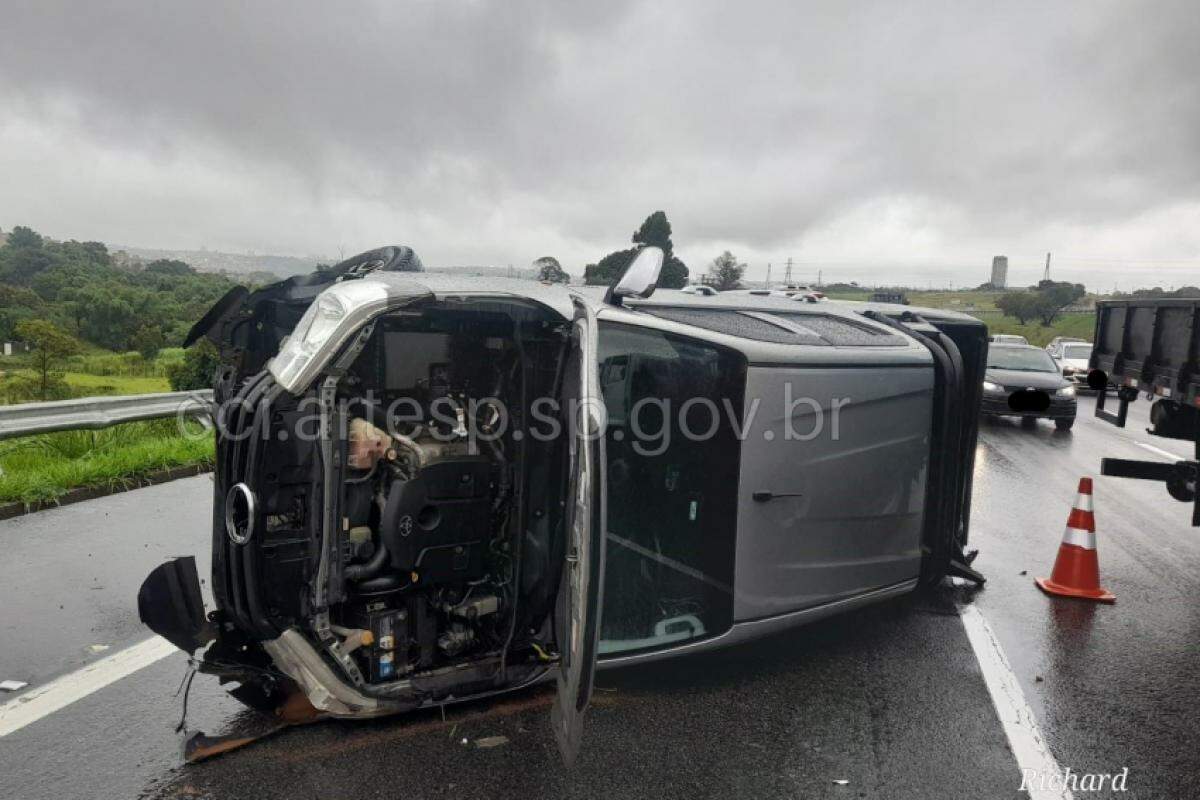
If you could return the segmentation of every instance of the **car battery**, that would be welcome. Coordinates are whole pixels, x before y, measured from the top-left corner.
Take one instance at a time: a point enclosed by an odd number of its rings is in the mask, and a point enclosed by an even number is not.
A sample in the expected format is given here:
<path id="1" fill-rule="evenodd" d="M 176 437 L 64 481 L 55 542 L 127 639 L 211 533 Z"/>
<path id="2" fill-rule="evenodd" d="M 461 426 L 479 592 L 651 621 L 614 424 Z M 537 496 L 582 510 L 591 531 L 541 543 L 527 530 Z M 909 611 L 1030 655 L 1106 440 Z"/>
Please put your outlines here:
<path id="1" fill-rule="evenodd" d="M 368 682 L 373 683 L 392 681 L 410 671 L 409 658 L 410 643 L 408 610 L 404 608 L 392 608 L 383 600 L 368 605 L 358 616 L 357 626 L 371 632 L 373 642 L 362 649 L 368 661 Z"/>

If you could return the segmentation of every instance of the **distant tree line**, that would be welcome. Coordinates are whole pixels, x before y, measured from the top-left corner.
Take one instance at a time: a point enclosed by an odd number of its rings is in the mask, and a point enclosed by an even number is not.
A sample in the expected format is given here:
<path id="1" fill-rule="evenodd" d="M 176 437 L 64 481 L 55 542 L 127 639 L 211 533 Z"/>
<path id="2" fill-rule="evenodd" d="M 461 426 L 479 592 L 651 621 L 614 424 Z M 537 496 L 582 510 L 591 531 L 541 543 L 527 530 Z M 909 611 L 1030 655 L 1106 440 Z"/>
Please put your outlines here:
<path id="1" fill-rule="evenodd" d="M 1114 299 L 1173 298 L 1200 298 L 1200 287 L 1188 285 L 1174 290 L 1166 290 L 1160 287 L 1137 289 L 1129 293 L 1118 292 L 1113 295 Z"/>
<path id="2" fill-rule="evenodd" d="M 179 346 L 192 324 L 235 283 L 223 275 L 198 273 L 186 263 L 173 260 L 159 260 L 136 266 L 118 265 L 102 242 L 50 241 L 27 227 L 14 227 L 0 251 L 0 342 L 22 338 L 17 325 L 27 320 L 45 320 L 63 334 L 112 351 L 138 351 L 150 359 L 164 346 Z"/>

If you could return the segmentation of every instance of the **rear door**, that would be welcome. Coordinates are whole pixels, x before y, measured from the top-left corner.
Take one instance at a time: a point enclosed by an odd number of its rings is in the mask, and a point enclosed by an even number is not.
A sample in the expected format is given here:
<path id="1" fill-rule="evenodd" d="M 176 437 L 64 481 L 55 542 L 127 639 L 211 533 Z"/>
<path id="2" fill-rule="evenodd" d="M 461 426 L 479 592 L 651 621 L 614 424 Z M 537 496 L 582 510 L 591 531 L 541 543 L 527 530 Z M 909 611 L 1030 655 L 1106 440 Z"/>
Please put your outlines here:
<path id="1" fill-rule="evenodd" d="M 591 697 L 598 646 L 604 567 L 604 534 L 606 527 L 604 408 L 599 386 L 597 343 L 597 324 L 594 311 L 580 300 L 576 299 L 563 409 L 569 422 L 566 434 L 570 436 L 570 493 L 565 563 L 556 619 L 556 633 L 560 655 L 558 694 L 551 714 L 555 737 L 565 763 L 572 764 L 579 752 L 584 715 Z"/>

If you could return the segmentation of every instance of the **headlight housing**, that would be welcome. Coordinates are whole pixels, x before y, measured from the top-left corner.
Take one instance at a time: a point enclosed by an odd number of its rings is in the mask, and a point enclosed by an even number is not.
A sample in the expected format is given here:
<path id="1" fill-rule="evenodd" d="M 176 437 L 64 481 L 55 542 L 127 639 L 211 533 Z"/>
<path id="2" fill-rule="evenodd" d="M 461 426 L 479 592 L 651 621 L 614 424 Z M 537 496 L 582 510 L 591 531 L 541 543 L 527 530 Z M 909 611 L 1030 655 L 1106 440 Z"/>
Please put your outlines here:
<path id="1" fill-rule="evenodd" d="M 281 387 L 292 393 L 301 392 L 317 373 L 330 353 L 340 347 L 354 330 L 373 315 L 387 308 L 388 294 L 386 287 L 380 283 L 369 279 L 357 279 L 334 284 L 319 295 L 309 307 L 290 336 L 282 342 L 280 351 L 267 365 Z"/>
<path id="2" fill-rule="evenodd" d="M 984 391 L 995 392 L 1002 392 L 1004 387 L 992 381 L 984 380 L 982 386 Z"/>
<path id="3" fill-rule="evenodd" d="M 1075 387 L 1071 386 L 1065 386 L 1057 389 L 1057 395 L 1064 397 L 1073 397 L 1076 395 L 1076 391 Z"/>

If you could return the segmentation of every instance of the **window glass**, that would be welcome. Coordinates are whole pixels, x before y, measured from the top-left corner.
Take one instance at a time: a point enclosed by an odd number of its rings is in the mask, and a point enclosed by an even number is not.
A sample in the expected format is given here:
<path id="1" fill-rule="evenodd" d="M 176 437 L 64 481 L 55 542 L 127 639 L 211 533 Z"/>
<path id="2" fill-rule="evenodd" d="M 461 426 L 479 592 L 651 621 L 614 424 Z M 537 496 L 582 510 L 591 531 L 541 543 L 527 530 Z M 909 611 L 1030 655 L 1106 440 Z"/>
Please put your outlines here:
<path id="1" fill-rule="evenodd" d="M 607 412 L 608 524 L 601 654 L 625 653 L 672 646 L 692 639 L 709 637 L 728 630 L 732 620 L 732 591 L 739 454 L 745 359 L 734 351 L 689 338 L 620 324 L 601 324 L 599 345 L 601 386 Z"/>
<path id="2" fill-rule="evenodd" d="M 1049 372 L 1057 372 L 1059 368 L 1050 355 L 1043 350 L 1030 347 L 998 347 L 989 349 L 987 363 L 988 368 L 1004 369 L 1022 371 Z"/>

